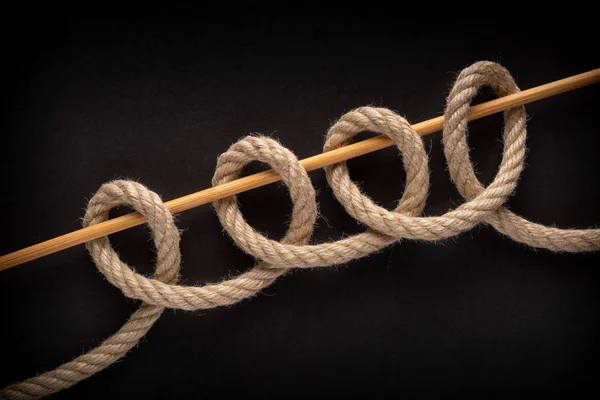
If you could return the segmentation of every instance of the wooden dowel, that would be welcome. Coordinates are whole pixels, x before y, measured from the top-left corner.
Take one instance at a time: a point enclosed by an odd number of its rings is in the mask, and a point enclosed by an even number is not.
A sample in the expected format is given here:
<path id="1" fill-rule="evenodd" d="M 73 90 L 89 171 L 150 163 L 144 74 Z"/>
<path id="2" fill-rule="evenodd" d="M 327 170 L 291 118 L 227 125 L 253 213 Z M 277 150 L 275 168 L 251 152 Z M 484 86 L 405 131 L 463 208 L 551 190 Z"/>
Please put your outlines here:
<path id="1" fill-rule="evenodd" d="M 0 257 L 0 271 L 4 270 L 100 237 L 121 231 L 145 223 L 145 218 L 136 212 L 60 236 Z M 600 68 L 526 90 L 519 93 L 503 97 L 472 107 L 469 113 L 469 120 L 474 120 L 518 106 L 586 86 L 600 81 Z M 266 185 L 280 180 L 279 174 L 269 170 L 245 177 L 166 202 L 166 205 L 174 214 L 236 194 Z M 379 136 L 301 160 L 302 167 L 309 171 L 376 151 L 393 145 L 392 140 L 386 137 Z M 444 118 L 441 116 L 413 125 L 414 130 L 421 135 L 431 134 L 442 129 Z"/>

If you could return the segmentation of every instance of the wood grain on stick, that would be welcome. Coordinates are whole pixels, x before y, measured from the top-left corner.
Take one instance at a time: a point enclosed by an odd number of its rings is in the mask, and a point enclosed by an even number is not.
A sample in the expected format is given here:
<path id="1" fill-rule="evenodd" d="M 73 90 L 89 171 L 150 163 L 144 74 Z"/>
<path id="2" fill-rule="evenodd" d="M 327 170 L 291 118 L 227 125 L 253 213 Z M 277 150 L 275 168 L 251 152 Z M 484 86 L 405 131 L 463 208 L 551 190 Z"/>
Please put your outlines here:
<path id="1" fill-rule="evenodd" d="M 51 239 L 0 257 L 0 271 L 4 270 L 100 237 L 121 231 L 145 223 L 145 218 L 136 212 L 116 218 Z M 474 120 L 518 106 L 526 104 L 595 83 L 600 82 L 600 68 L 529 89 L 518 93 L 489 101 L 472 107 L 469 113 L 469 120 Z M 166 206 L 175 214 L 233 195 L 279 181 L 279 175 L 273 171 L 269 170 L 245 177 L 219 186 L 213 187 L 166 202 Z M 382 136 L 378 136 L 301 160 L 302 166 L 309 172 L 323 167 L 382 149 L 393 145 L 392 139 Z M 442 130 L 444 118 L 442 116 L 412 125 L 414 130 L 421 135 L 426 135 Z"/>

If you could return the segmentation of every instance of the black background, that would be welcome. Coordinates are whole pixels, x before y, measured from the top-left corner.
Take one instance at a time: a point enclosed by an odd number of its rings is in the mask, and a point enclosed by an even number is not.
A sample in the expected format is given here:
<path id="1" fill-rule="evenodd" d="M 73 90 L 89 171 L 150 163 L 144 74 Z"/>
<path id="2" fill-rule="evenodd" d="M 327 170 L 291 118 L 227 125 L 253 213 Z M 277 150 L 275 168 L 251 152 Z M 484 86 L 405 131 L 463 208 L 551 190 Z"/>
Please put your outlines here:
<path id="1" fill-rule="evenodd" d="M 593 27 L 572 30 L 482 26 L 414 28 L 395 22 L 293 18 L 237 18 L 221 24 L 192 14 L 188 18 L 86 19 L 84 14 L 76 18 L 25 20 L 19 29 L 4 32 L 6 114 L 2 121 L 2 255 L 79 228 L 87 200 L 103 182 L 121 177 L 138 180 L 168 200 L 209 186 L 217 156 L 236 140 L 254 131 L 274 136 L 301 158 L 320 153 L 327 127 L 347 110 L 369 104 L 394 108 L 413 123 L 440 115 L 456 72 L 480 59 L 499 61 L 511 71 L 522 89 L 600 67 Z M 196 312 L 166 311 L 139 346 L 118 363 L 54 398 L 170 398 L 221 395 L 234 397 L 332 394 L 467 395 L 509 395 L 564 392 L 591 387 L 597 365 L 600 299 L 598 295 L 600 254 L 557 254 L 520 245 L 483 226 L 440 244 L 405 242 L 345 266 L 292 272 L 252 299 L 227 308 Z M 53 368 L 92 348 L 119 328 L 138 305 L 109 284 L 96 269 L 82 245 L 0 273 L 2 386 Z M 529 105 L 528 164 L 509 208 L 533 221 L 565 227 L 588 228 L 600 222 L 598 86 L 592 86 Z M 178 227 L 185 230 L 181 241 L 183 284 L 202 285 L 247 270 L 254 263 L 225 236 L 211 207 L 205 206 L 178 215 Z M 391 209 L 402 192 L 405 175 L 396 149 L 388 149 L 350 161 L 351 174 L 377 202 Z M 249 223 L 273 237 L 282 236 L 291 206 L 283 185 L 271 185 L 239 196 Z M 501 156 L 501 116 L 494 116 L 470 124 L 472 156 L 483 182 L 491 182 Z M 321 171 L 311 172 L 322 214 L 313 242 L 331 240 L 364 230 L 336 203 Z M 424 138 L 430 156 L 432 183 L 425 215 L 440 215 L 462 201 L 448 178 L 438 133 Z M 145 226 L 111 236 L 123 259 L 144 273 L 151 273 L 154 252 Z M 263 169 L 253 164 L 248 173 Z"/>

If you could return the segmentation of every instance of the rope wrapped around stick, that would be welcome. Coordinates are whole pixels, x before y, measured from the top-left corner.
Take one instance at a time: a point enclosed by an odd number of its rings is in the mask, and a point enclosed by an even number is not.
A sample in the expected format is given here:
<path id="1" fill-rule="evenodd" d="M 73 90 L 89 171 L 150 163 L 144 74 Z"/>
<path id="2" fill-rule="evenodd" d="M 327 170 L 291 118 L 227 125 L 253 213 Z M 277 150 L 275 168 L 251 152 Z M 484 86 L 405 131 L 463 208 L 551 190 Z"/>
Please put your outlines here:
<path id="1" fill-rule="evenodd" d="M 520 91 L 509 72 L 496 63 L 481 61 L 463 70 L 458 77 L 447 100 L 443 133 L 444 152 L 452 179 L 467 202 L 441 216 L 421 217 L 429 189 L 428 158 L 421 138 L 404 118 L 385 108 L 362 107 L 345 114 L 328 131 L 324 150 L 328 151 L 346 145 L 360 132 L 369 131 L 386 135 L 395 142 L 402 155 L 407 178 L 403 195 L 394 211 L 389 211 L 375 204 L 352 182 L 345 162 L 326 167 L 326 176 L 335 196 L 350 215 L 368 227 L 365 232 L 334 242 L 309 244 L 317 216 L 316 194 L 307 173 L 292 152 L 273 139 L 261 136 L 249 136 L 232 145 L 218 160 L 212 184 L 217 185 L 237 179 L 245 165 L 256 160 L 270 165 L 288 186 L 293 205 L 292 219 L 286 235 L 280 242 L 268 239 L 248 225 L 240 211 L 235 196 L 216 201 L 213 205 L 224 228 L 239 247 L 259 260 L 252 270 L 231 279 L 205 286 L 181 286 L 176 284 L 180 265 L 179 234 L 170 211 L 166 208 L 158 195 L 137 182 L 121 180 L 104 184 L 89 202 L 83 225 L 88 226 L 107 220 L 110 209 L 120 205 L 128 205 L 145 216 L 152 232 L 157 252 L 156 270 L 152 277 L 141 276 L 122 262 L 106 236 L 89 242 L 86 246 L 98 268 L 109 281 L 129 297 L 144 301 L 120 330 L 93 350 L 53 370 L 5 388 L 0 393 L 1 399 L 37 399 L 69 387 L 105 368 L 124 356 L 145 335 L 166 307 L 188 310 L 206 309 L 235 304 L 258 293 L 291 268 L 320 267 L 340 264 L 369 255 L 401 239 L 439 241 L 459 234 L 485 222 L 517 242 L 558 252 L 580 252 L 600 250 L 600 229 L 561 229 L 533 223 L 513 213 L 503 206 L 515 189 L 524 164 L 526 148 L 526 115 L 523 105 L 504 112 L 503 155 L 495 180 L 485 188 L 477 178 L 469 156 L 467 140 L 468 112 L 473 98 L 482 86 L 490 86 L 499 97 Z"/>

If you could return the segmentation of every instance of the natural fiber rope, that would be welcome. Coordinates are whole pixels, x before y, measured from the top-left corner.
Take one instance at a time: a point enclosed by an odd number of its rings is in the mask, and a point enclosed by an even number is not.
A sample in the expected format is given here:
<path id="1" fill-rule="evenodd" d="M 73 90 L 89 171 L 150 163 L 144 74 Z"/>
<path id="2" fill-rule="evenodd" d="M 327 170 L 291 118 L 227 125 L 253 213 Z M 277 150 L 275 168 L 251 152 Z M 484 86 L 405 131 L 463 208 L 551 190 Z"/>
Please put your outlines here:
<path id="1" fill-rule="evenodd" d="M 393 212 L 378 206 L 352 182 L 345 162 L 326 167 L 326 176 L 335 196 L 349 214 L 369 228 L 366 232 L 334 242 L 309 245 L 317 214 L 315 191 L 306 172 L 294 154 L 273 139 L 257 136 L 249 136 L 232 145 L 218 160 L 212 185 L 219 185 L 238 178 L 243 167 L 254 159 L 269 164 L 288 186 L 293 204 L 292 219 L 286 236 L 279 242 L 268 239 L 248 225 L 241 214 L 235 196 L 216 201 L 214 207 L 222 225 L 238 246 L 261 261 L 253 269 L 235 278 L 215 284 L 197 287 L 176 285 L 180 264 L 179 235 L 171 214 L 156 194 L 139 183 L 121 180 L 104 184 L 89 203 L 84 222 L 84 227 L 106 221 L 110 208 L 128 204 L 147 218 L 158 251 L 156 271 L 153 278 L 144 277 L 122 262 L 105 237 L 89 242 L 86 246 L 100 271 L 127 296 L 144 302 L 120 330 L 95 349 L 54 370 L 5 388 L 0 394 L 1 399 L 36 399 L 69 387 L 103 369 L 125 355 L 153 325 L 165 307 L 194 310 L 234 304 L 257 293 L 291 268 L 330 266 L 363 257 L 403 238 L 434 241 L 454 236 L 481 223 L 488 223 L 500 232 L 519 242 L 554 251 L 578 252 L 600 250 L 600 229 L 577 230 L 548 227 L 530 222 L 502 207 L 513 192 L 524 165 L 526 133 L 524 106 L 504 112 L 503 157 L 497 174 L 490 186 L 484 187 L 474 173 L 467 142 L 467 115 L 472 100 L 482 86 L 489 85 L 500 97 L 520 91 L 507 70 L 492 62 L 479 62 L 461 71 L 447 100 L 443 136 L 444 151 L 452 179 L 467 202 L 442 216 L 420 217 L 429 189 L 428 159 L 422 140 L 406 120 L 388 109 L 364 107 L 349 112 L 331 127 L 326 138 L 325 151 L 347 145 L 359 132 L 368 131 L 384 134 L 394 140 L 401 152 L 407 177 L 404 194 Z"/>

